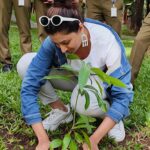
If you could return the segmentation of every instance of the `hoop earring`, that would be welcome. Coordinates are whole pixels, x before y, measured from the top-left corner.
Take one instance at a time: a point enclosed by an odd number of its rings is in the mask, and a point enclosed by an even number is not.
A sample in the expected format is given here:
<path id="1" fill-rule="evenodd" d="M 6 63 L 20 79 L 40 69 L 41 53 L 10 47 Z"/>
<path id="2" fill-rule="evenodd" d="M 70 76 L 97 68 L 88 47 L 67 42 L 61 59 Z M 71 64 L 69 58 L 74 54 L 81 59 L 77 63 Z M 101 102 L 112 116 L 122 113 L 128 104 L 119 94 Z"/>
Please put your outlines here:
<path id="1" fill-rule="evenodd" d="M 88 45 L 88 39 L 86 34 L 85 33 L 81 33 L 81 37 L 82 47 L 87 47 Z"/>

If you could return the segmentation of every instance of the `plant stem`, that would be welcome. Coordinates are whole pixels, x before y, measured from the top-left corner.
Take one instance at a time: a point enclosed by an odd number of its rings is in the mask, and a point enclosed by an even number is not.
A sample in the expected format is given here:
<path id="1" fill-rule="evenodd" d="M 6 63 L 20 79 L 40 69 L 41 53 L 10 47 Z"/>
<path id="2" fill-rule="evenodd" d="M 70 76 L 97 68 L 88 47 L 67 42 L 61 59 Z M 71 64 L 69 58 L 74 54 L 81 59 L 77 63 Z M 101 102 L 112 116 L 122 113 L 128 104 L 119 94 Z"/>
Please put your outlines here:
<path id="1" fill-rule="evenodd" d="M 74 108 L 73 121 L 72 129 L 73 129 L 75 125 L 76 113 L 77 102 L 78 102 L 79 91 L 78 89 L 78 94 L 76 98 L 75 108 Z"/>

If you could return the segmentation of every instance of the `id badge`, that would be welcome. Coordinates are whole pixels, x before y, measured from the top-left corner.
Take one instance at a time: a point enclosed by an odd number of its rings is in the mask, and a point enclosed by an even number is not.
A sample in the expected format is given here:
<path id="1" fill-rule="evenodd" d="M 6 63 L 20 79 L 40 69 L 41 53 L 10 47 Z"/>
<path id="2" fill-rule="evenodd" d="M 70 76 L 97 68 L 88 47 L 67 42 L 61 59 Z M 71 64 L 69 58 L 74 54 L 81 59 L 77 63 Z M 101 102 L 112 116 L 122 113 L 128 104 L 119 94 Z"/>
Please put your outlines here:
<path id="1" fill-rule="evenodd" d="M 111 10 L 111 17 L 117 17 L 117 8 L 116 7 L 112 7 Z"/>
<path id="2" fill-rule="evenodd" d="M 18 6 L 24 6 L 25 4 L 25 0 L 18 0 Z"/>

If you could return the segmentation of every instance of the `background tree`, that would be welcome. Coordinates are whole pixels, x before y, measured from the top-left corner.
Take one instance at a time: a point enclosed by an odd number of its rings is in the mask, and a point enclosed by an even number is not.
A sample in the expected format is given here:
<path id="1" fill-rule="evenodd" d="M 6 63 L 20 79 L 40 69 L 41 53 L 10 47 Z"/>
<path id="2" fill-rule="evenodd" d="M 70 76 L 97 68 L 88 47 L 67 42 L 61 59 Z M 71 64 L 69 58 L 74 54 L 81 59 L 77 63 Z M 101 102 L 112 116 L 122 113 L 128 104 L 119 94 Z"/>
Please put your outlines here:
<path id="1" fill-rule="evenodd" d="M 124 2 L 125 4 L 130 3 L 131 3 L 130 6 L 129 8 L 128 6 L 129 11 L 131 12 L 130 19 L 130 26 L 129 24 L 130 29 L 134 30 L 134 31 L 136 34 L 139 30 L 142 24 L 143 16 L 144 12 L 143 14 L 144 6 L 144 0 L 124 0 Z"/>
<path id="2" fill-rule="evenodd" d="M 150 11 L 150 0 L 146 0 L 146 16 Z"/>
<path id="3" fill-rule="evenodd" d="M 133 28 L 135 32 L 138 32 L 142 24 L 143 16 L 143 12 L 144 0 L 136 0 L 135 3 L 135 13 L 133 17 L 135 18 L 134 28 Z"/>

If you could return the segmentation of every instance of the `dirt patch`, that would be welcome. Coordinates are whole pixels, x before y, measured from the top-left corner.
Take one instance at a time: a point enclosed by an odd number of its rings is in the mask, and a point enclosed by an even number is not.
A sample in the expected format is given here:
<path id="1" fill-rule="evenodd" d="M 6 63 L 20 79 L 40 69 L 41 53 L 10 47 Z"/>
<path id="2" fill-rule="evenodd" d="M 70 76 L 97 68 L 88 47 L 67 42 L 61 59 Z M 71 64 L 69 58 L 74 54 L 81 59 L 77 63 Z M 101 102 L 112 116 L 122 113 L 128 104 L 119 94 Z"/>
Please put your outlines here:
<path id="1" fill-rule="evenodd" d="M 130 131 L 127 132 L 126 137 L 124 141 L 117 144 L 113 144 L 113 142 L 108 144 L 107 147 L 107 148 L 112 150 L 116 148 L 117 147 L 123 147 L 127 149 L 136 149 L 136 145 L 137 147 L 137 149 L 146 150 L 150 150 L 150 137 L 142 131 L 139 132 L 135 131 L 132 130 L 132 132 Z M 34 137 L 30 138 L 24 135 L 18 134 L 12 135 L 7 133 L 7 130 L 1 130 L 0 133 L 1 137 L 3 137 L 3 141 L 5 142 L 6 147 L 10 150 L 22 150 L 20 149 L 27 150 L 35 150 L 35 148 L 37 141 L 34 141 L 33 145 L 31 145 L 31 141 L 36 139 L 36 137 Z M 61 136 L 63 137 L 62 133 Z"/>

